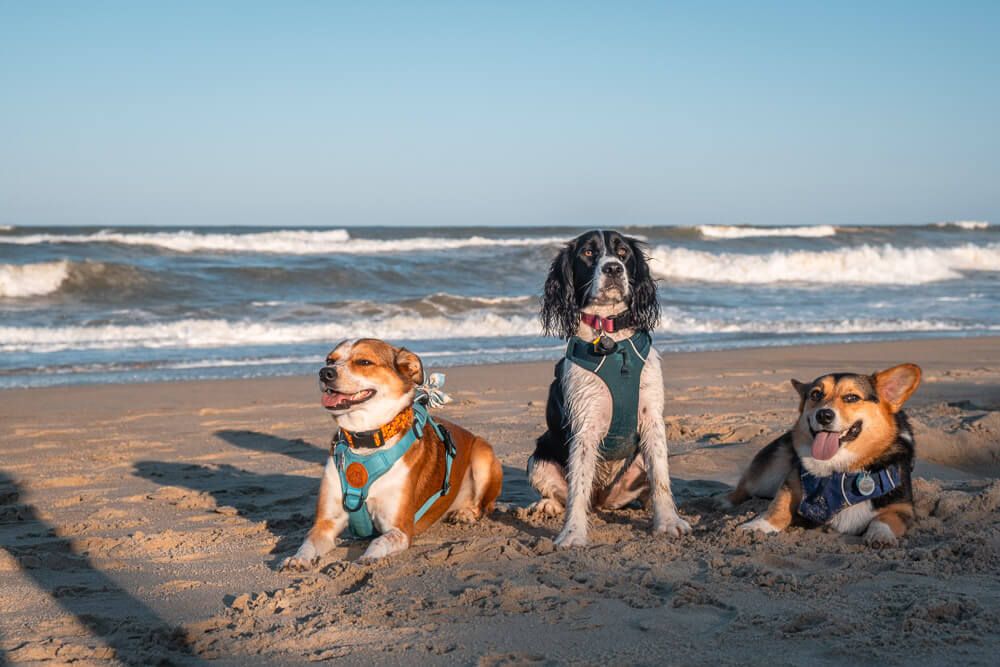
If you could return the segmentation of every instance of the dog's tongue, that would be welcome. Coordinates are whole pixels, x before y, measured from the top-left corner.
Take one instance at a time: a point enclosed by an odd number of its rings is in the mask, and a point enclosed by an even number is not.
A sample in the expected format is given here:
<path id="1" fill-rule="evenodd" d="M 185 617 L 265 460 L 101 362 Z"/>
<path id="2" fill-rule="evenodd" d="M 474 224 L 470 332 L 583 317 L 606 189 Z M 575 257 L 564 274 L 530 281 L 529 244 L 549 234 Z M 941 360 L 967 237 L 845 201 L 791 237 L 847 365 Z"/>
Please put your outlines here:
<path id="1" fill-rule="evenodd" d="M 822 460 L 827 460 L 833 457 L 838 451 L 840 439 L 838 432 L 820 431 L 815 436 L 812 445 L 812 455 L 815 459 Z"/>
<path id="2" fill-rule="evenodd" d="M 321 401 L 323 406 L 327 408 L 335 408 L 351 396 L 339 393 L 331 393 L 321 392 Z"/>

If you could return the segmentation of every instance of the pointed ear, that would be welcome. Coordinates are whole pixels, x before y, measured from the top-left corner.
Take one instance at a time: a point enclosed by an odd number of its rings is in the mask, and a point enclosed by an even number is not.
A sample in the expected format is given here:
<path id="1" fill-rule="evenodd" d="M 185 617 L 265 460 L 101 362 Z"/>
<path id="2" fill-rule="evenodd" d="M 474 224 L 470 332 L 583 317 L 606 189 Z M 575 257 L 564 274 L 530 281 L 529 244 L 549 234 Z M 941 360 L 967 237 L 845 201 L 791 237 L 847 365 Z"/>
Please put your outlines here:
<path id="1" fill-rule="evenodd" d="M 919 385 L 922 373 L 920 367 L 914 364 L 903 364 L 875 373 L 872 377 L 879 398 L 886 401 L 894 413 L 900 410 Z"/>
<path id="2" fill-rule="evenodd" d="M 791 379 L 790 382 L 795 390 L 799 394 L 800 398 L 804 400 L 811 383 L 804 383 L 799 381 L 795 379 Z"/>
<path id="3" fill-rule="evenodd" d="M 395 366 L 399 374 L 416 385 L 422 384 L 424 380 L 424 373 L 421 359 L 415 354 L 404 348 L 400 348 L 395 355 Z"/>

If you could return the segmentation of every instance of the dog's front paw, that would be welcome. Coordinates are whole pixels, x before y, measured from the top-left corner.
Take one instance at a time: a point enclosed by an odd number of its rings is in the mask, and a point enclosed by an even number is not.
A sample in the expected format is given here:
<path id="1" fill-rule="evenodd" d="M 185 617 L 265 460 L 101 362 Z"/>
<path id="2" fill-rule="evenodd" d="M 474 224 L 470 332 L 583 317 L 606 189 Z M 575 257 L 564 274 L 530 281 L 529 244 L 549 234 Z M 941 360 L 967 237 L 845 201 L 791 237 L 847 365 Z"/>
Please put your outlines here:
<path id="1" fill-rule="evenodd" d="M 560 548 L 586 547 L 589 543 L 586 531 L 582 530 L 572 529 L 567 528 L 562 531 L 555 541 L 555 545 Z"/>
<path id="2" fill-rule="evenodd" d="M 480 517 L 480 513 L 478 509 L 470 508 L 463 508 L 452 512 L 447 515 L 445 520 L 450 523 L 455 524 L 472 524 L 477 522 Z"/>
<path id="3" fill-rule="evenodd" d="M 881 521 L 875 519 L 869 525 L 864 535 L 864 540 L 867 545 L 873 547 L 890 547 L 898 545 L 898 539 L 889 526 Z"/>
<path id="4" fill-rule="evenodd" d="M 656 523 L 653 528 L 653 534 L 658 535 L 662 534 L 671 537 L 678 538 L 686 534 L 690 534 L 692 529 L 689 523 L 678 515 L 674 516 L 662 521 Z"/>
<path id="5" fill-rule="evenodd" d="M 779 529 L 772 525 L 765 517 L 761 516 L 754 519 L 739 526 L 738 529 L 745 532 L 759 532 L 767 534 L 772 534 L 780 532 Z"/>
<path id="6" fill-rule="evenodd" d="M 564 510 L 564 506 L 558 501 L 552 498 L 543 498 L 528 507 L 529 514 L 538 514 L 544 516 L 557 516 L 563 514 Z"/>
<path id="7" fill-rule="evenodd" d="M 307 571 L 313 569 L 318 562 L 318 558 L 314 559 L 307 559 L 296 556 L 292 556 L 284 559 L 279 566 L 279 571 Z"/>

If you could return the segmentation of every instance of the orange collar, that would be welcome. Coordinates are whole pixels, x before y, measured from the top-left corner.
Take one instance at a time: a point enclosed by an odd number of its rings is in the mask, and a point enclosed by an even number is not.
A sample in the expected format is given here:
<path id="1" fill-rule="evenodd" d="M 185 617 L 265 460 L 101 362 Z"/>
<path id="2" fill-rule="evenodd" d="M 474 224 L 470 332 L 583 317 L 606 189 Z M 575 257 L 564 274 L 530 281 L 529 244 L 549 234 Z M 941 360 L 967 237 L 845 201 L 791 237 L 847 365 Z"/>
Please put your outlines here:
<path id="1" fill-rule="evenodd" d="M 407 407 L 386 424 L 374 430 L 359 432 L 351 432 L 340 428 L 340 438 L 352 448 L 379 448 L 389 440 L 411 428 L 414 422 L 414 416 L 412 407 Z"/>

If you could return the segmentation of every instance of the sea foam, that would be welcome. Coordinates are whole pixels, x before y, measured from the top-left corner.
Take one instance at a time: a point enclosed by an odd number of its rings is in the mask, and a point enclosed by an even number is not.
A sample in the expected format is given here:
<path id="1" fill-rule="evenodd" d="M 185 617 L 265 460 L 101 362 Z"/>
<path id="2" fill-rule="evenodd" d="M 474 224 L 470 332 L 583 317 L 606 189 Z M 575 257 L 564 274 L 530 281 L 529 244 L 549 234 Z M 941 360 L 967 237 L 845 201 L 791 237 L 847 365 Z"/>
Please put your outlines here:
<path id="1" fill-rule="evenodd" d="M 105 230 L 87 234 L 32 234 L 19 236 L 3 237 L 0 242 L 23 245 L 66 243 L 81 244 L 104 243 L 155 247 L 181 253 L 211 252 L 252 253 L 298 255 L 327 254 L 371 254 L 450 250 L 474 247 L 505 246 L 509 247 L 547 245 L 566 242 L 564 237 L 537 237 L 493 238 L 481 236 L 462 238 L 415 237 L 398 239 L 355 239 L 344 229 L 329 230 L 293 230 L 236 234 L 226 233 L 196 232 L 188 230 L 170 232 L 128 232 Z"/>
<path id="2" fill-rule="evenodd" d="M 0 264 L 0 298 L 20 298 L 50 294 L 58 290 L 69 275 L 69 261 L 55 261 L 20 265 L 8 264 Z"/>
<path id="3" fill-rule="evenodd" d="M 1000 244 L 977 245 L 969 244 L 943 248 L 921 247 L 901 248 L 886 244 L 881 246 L 869 245 L 826 251 L 776 251 L 765 254 L 715 253 L 660 245 L 651 252 L 653 270 L 660 278 L 738 284 L 798 283 L 843 284 L 919 284 L 961 278 L 961 271 L 1000 271 Z"/>
<path id="4" fill-rule="evenodd" d="M 712 225 L 703 225 L 696 227 L 703 237 L 713 239 L 732 239 L 762 237 L 798 237 L 813 238 L 834 236 L 837 232 L 837 228 L 829 225 L 790 227 L 763 227 Z"/>

